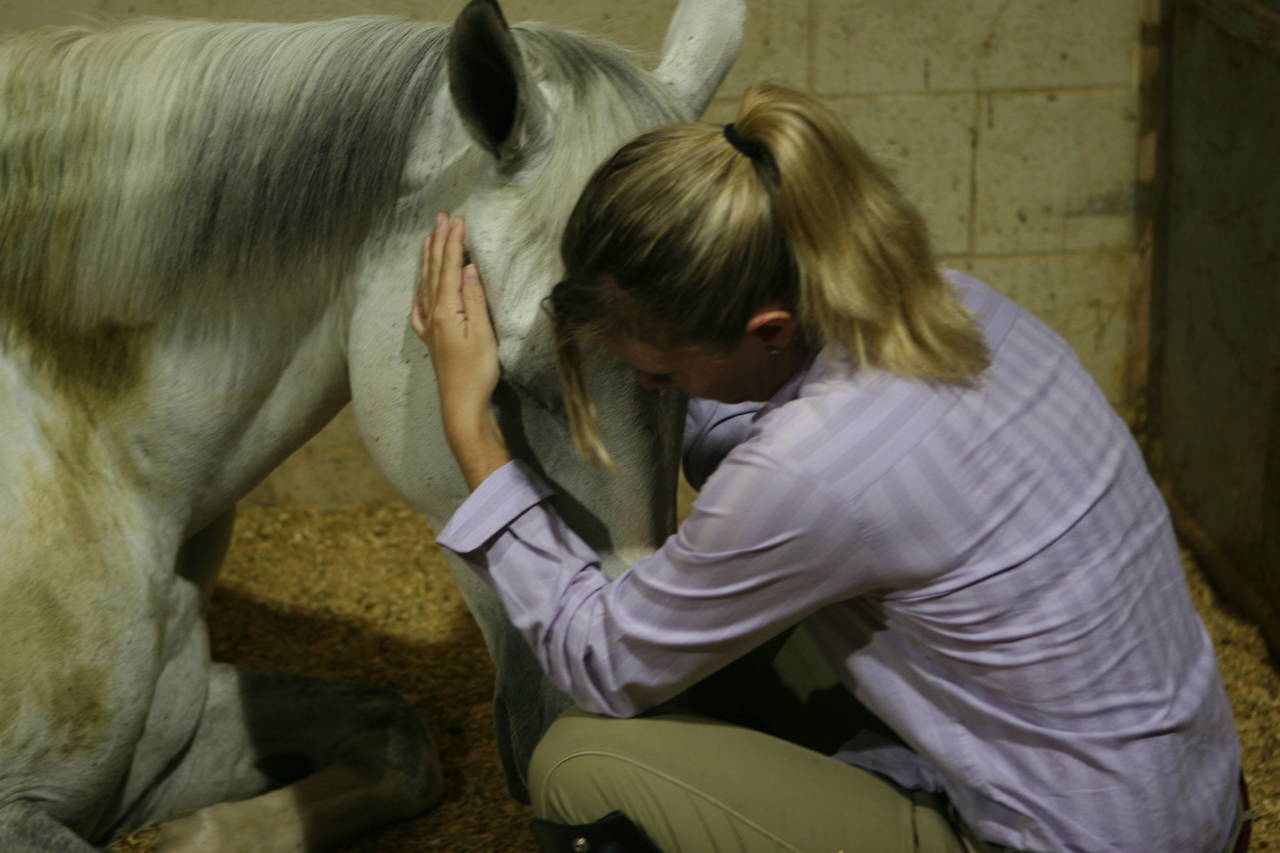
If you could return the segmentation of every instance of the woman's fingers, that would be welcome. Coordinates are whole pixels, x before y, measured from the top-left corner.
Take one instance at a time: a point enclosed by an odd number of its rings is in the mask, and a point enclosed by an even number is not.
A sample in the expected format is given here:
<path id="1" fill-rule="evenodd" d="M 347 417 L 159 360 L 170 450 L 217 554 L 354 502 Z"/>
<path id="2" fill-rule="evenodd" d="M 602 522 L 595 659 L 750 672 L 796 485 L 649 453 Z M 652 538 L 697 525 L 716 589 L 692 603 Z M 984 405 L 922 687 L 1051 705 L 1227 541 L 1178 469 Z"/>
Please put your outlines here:
<path id="1" fill-rule="evenodd" d="M 431 347 L 449 340 L 463 340 L 479 334 L 486 342 L 494 337 L 482 281 L 474 264 L 467 263 L 465 246 L 466 226 L 464 219 L 441 213 L 436 216 L 436 228 L 423 240 L 421 275 L 412 308 L 410 320 L 414 333 Z"/>
<path id="2" fill-rule="evenodd" d="M 473 329 L 474 333 L 492 335 L 492 324 L 489 316 L 485 290 L 479 275 L 478 269 L 475 264 L 468 264 L 462 270 L 461 300 L 469 322 L 474 324 Z"/>
<path id="3" fill-rule="evenodd" d="M 437 290 L 435 304 L 436 308 L 448 314 L 465 314 L 465 308 L 462 298 L 462 268 L 464 255 L 465 223 L 461 217 L 452 217 L 448 222 L 446 233 L 441 251 L 442 255 L 439 276 L 436 283 Z M 442 314 L 440 319 L 445 319 L 446 315 Z"/>
<path id="4" fill-rule="evenodd" d="M 429 247 L 428 266 L 433 277 L 433 286 L 441 266 L 443 253 L 443 244 L 448 233 L 449 219 L 447 214 L 437 212 L 435 226 L 432 232 Z"/>
<path id="5" fill-rule="evenodd" d="M 415 296 L 411 313 L 411 326 L 420 338 L 427 334 L 427 324 L 432 320 L 457 322 L 457 315 L 465 311 L 461 295 L 461 267 L 464 257 L 465 225 L 461 217 L 452 217 L 444 213 L 437 213 L 434 230 L 423 239 L 420 280 Z"/>
<path id="6" fill-rule="evenodd" d="M 415 292 L 411 314 L 411 325 L 419 338 L 423 336 L 435 302 L 437 280 L 439 276 L 440 258 L 438 243 L 442 238 L 448 220 L 443 213 L 437 213 L 435 227 L 424 239 L 422 245 L 419 283 Z"/>
<path id="7" fill-rule="evenodd" d="M 426 293 L 428 286 L 428 258 L 430 235 L 423 238 L 419 281 L 413 296 L 410 315 L 411 327 L 417 336 L 422 337 L 425 327 L 426 313 L 425 309 Z"/>

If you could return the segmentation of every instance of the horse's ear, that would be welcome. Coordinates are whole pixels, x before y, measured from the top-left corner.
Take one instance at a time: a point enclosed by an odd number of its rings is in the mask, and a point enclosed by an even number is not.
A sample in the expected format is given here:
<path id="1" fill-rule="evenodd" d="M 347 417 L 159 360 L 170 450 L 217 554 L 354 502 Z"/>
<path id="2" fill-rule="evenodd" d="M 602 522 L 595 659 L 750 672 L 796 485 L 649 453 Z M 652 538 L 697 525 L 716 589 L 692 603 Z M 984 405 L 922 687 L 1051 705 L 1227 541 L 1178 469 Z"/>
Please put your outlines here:
<path id="1" fill-rule="evenodd" d="M 700 116 L 736 59 L 742 40 L 746 17 L 746 0 L 680 0 L 664 40 L 661 60 L 655 74 L 676 92 L 688 109 L 691 119 Z"/>
<path id="2" fill-rule="evenodd" d="M 517 43 L 496 0 L 471 0 L 456 19 L 450 38 L 449 53 L 449 84 L 455 107 L 472 136 L 498 160 L 509 163 L 519 157 L 523 138 L 530 136 L 530 118 L 536 114 L 529 103 L 538 96 L 531 89 Z"/>

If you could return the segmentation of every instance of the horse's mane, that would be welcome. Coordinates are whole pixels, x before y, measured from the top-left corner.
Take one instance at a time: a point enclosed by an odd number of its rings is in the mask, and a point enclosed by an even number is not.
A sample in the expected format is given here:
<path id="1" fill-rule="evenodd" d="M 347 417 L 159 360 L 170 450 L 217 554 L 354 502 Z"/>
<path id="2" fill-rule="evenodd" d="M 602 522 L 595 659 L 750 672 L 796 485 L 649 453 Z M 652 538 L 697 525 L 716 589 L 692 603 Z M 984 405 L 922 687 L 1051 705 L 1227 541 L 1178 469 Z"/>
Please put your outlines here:
<path id="1" fill-rule="evenodd" d="M 37 31 L 0 40 L 0 317 L 39 316 L 80 327 L 103 323 L 134 325 L 153 320 L 166 302 L 194 287 L 242 289 L 290 279 L 318 268 L 341 269 L 375 227 L 394 212 L 409 151 L 446 81 L 448 27 L 377 16 L 300 24 L 234 23 L 148 19 L 94 30 L 82 28 Z M 662 92 L 620 49 L 577 34 L 537 26 L 515 30 L 523 53 L 537 74 L 559 78 L 579 97 L 604 97 L 614 106 L 598 120 L 626 120 L 638 129 L 671 117 Z M 602 80 L 610 94 L 597 95 Z"/>

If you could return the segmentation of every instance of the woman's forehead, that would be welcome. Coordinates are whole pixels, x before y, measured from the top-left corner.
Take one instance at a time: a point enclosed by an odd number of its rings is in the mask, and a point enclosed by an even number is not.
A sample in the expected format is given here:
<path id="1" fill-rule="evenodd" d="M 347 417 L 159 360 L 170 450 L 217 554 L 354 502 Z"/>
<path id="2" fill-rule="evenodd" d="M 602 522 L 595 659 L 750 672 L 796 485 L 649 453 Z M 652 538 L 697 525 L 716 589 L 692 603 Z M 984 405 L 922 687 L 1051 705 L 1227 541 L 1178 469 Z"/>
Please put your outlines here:
<path id="1" fill-rule="evenodd" d="M 672 349 L 663 349 L 630 337 L 617 337 L 602 341 L 602 345 L 618 358 L 637 369 L 649 373 L 666 373 L 686 364 L 699 353 L 694 347 L 680 347 Z"/>
<path id="2" fill-rule="evenodd" d="M 634 366 L 641 367 L 647 365 L 657 366 L 663 364 L 665 351 L 659 349 L 630 337 L 611 337 L 601 341 L 602 345 L 614 355 L 624 361 Z"/>

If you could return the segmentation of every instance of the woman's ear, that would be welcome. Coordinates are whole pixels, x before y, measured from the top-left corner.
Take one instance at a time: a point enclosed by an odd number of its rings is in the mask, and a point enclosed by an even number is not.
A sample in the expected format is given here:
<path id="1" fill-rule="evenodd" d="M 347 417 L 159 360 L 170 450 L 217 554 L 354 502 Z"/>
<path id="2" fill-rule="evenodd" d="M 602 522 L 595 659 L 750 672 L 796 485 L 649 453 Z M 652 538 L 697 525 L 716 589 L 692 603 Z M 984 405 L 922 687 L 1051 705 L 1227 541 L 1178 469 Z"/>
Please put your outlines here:
<path id="1" fill-rule="evenodd" d="M 747 338 L 758 342 L 770 350 L 781 350 L 786 348 L 794 338 L 798 324 L 793 314 L 788 310 L 778 307 L 767 307 L 756 312 L 749 320 L 745 330 Z"/>

